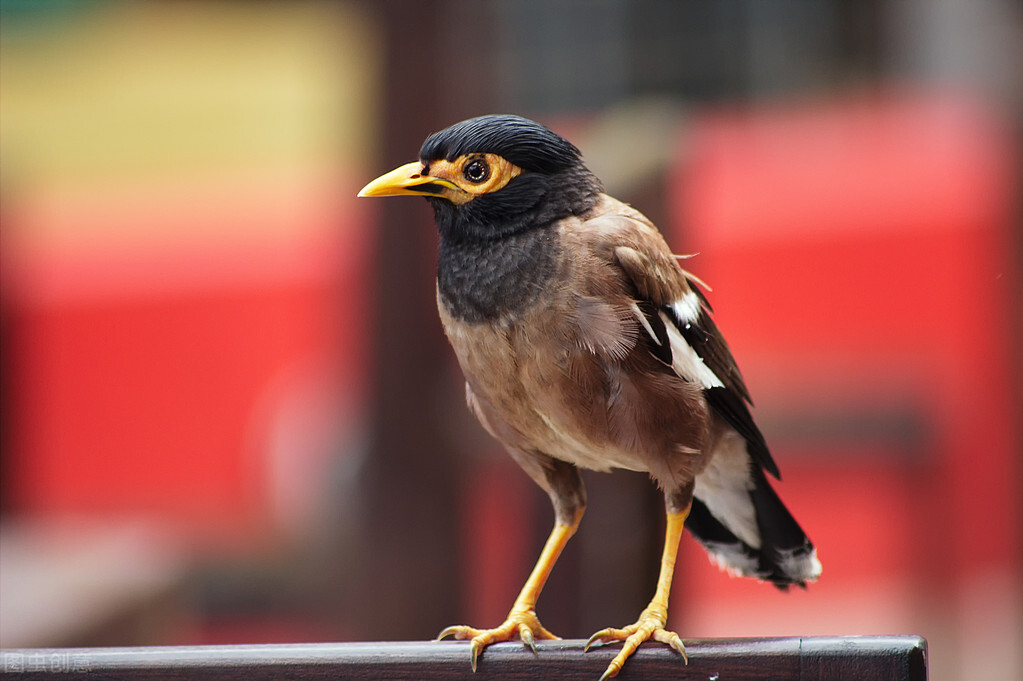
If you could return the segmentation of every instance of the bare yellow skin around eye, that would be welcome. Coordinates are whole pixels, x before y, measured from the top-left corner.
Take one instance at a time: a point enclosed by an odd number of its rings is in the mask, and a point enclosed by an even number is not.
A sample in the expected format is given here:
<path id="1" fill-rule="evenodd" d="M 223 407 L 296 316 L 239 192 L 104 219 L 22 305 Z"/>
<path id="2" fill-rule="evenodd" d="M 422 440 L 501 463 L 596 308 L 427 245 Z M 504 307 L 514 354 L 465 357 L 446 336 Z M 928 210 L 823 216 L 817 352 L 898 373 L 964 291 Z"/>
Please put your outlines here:
<path id="1" fill-rule="evenodd" d="M 441 195 L 455 204 L 463 204 L 480 195 L 494 192 L 504 187 L 508 182 L 522 173 L 522 169 L 498 155 L 489 153 L 485 154 L 472 153 L 461 156 L 453 161 L 439 160 L 430 163 L 428 172 L 429 176 L 445 180 L 457 186 L 458 189 L 445 188 Z M 474 183 L 467 179 L 463 174 L 464 167 L 476 159 L 482 159 L 489 167 L 489 174 L 482 182 Z"/>

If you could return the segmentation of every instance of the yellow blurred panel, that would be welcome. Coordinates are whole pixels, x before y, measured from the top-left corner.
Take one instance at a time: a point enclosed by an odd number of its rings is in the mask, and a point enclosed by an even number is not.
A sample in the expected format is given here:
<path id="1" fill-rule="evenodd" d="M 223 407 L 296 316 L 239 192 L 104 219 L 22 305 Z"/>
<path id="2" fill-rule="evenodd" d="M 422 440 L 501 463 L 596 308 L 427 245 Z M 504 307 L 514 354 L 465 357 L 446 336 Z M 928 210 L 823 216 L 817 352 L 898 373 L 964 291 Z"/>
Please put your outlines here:
<path id="1" fill-rule="evenodd" d="M 156 178 L 226 172 L 257 167 L 300 167 L 363 160 L 373 133 L 371 103 L 376 74 L 372 25 L 352 7 L 326 2 L 254 3 L 118 3 L 100 6 L 63 21 L 31 23 L 31 16 L 5 22 L 0 50 L 0 161 L 5 187 L 19 191 L 43 186 L 54 192 L 67 185 L 88 186 L 148 176 Z"/>

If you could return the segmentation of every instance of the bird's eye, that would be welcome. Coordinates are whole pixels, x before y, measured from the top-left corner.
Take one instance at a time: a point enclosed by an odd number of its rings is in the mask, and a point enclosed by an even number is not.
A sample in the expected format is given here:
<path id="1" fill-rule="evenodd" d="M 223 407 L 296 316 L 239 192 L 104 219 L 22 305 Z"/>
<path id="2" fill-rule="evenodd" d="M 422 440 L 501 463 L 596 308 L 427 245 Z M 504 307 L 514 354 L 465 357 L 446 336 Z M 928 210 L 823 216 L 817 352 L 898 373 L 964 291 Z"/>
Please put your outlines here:
<path id="1" fill-rule="evenodd" d="M 486 180 L 490 174 L 490 168 L 486 161 L 480 158 L 472 160 L 464 166 L 462 173 L 467 180 L 473 183 L 480 183 Z"/>

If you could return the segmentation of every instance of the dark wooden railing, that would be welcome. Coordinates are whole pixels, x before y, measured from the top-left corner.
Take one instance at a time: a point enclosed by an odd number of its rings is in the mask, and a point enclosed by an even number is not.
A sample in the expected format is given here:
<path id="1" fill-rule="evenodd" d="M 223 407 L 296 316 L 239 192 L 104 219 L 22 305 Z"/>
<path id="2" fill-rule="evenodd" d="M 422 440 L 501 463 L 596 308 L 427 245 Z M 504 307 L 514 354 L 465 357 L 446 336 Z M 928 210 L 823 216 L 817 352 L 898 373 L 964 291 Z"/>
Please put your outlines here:
<path id="1" fill-rule="evenodd" d="M 599 679 L 618 646 L 583 651 L 582 640 L 539 642 L 537 656 L 519 643 L 495 644 L 482 653 L 476 674 L 470 670 L 468 645 L 462 641 L 414 642 L 50 649 L 3 650 L 0 654 L 4 678 L 12 681 L 81 679 L 258 681 L 265 679 L 372 679 L 378 681 L 394 679 L 485 681 L 491 679 Z M 688 664 L 665 646 L 645 643 L 627 662 L 620 679 L 715 681 L 925 681 L 927 677 L 926 641 L 917 636 L 868 636 L 864 637 L 805 637 L 687 641 Z"/>

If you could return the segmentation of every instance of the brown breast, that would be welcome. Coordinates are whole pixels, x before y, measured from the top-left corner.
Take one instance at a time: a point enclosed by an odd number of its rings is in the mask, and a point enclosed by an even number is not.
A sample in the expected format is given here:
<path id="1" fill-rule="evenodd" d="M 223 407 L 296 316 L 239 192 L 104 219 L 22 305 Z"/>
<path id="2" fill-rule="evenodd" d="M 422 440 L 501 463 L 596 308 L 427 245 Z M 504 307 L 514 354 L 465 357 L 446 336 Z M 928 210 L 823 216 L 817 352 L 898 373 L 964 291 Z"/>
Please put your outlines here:
<path id="1" fill-rule="evenodd" d="M 530 307 L 493 321 L 477 323 L 455 319 L 438 294 L 438 306 L 443 326 L 465 375 L 477 416 L 490 432 L 509 447 L 541 453 L 588 469 L 605 470 L 616 467 L 646 471 L 664 483 L 685 483 L 702 468 L 711 421 L 699 387 L 683 381 L 650 352 L 622 272 L 607 254 L 614 252 L 597 244 L 584 219 L 563 220 L 558 228 L 559 250 L 572 256 L 560 258 L 556 274 Z"/>

